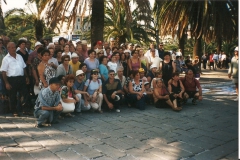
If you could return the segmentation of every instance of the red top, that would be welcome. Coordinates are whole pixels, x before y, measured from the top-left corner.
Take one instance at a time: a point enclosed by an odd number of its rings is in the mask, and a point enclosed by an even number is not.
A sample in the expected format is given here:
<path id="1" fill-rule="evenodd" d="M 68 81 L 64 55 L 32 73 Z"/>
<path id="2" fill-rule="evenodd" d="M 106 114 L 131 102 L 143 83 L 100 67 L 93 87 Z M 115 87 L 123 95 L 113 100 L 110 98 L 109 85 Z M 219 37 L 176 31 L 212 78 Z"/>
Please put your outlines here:
<path id="1" fill-rule="evenodd" d="M 213 59 L 213 55 L 211 55 L 213 54 L 209 55 L 209 62 L 214 62 Z"/>
<path id="2" fill-rule="evenodd" d="M 200 86 L 200 85 L 199 81 L 194 78 L 193 78 L 192 82 L 190 82 L 184 77 L 183 77 L 179 80 L 181 80 L 185 89 L 185 91 L 196 91 L 196 87 L 199 88 Z"/>

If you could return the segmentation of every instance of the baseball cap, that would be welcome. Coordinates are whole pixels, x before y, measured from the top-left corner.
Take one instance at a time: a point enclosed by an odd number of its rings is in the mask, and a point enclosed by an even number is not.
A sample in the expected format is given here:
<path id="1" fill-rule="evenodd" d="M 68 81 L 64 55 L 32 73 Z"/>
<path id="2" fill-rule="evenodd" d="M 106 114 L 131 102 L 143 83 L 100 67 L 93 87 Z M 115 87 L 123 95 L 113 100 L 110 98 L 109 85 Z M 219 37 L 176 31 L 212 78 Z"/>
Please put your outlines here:
<path id="1" fill-rule="evenodd" d="M 156 68 L 158 67 L 154 64 L 153 63 L 150 67 L 150 69 L 155 68 Z"/>
<path id="2" fill-rule="evenodd" d="M 71 58 L 75 58 L 79 57 L 74 51 L 71 56 Z"/>
<path id="3" fill-rule="evenodd" d="M 237 46 L 234 51 L 238 51 L 238 46 Z"/>
<path id="4" fill-rule="evenodd" d="M 76 76 L 81 75 L 79 74 L 83 74 L 85 73 L 81 70 L 77 70 L 76 72 Z"/>
<path id="5" fill-rule="evenodd" d="M 98 46 L 99 45 L 102 45 L 102 41 L 97 41 Z"/>
<path id="6" fill-rule="evenodd" d="M 54 77 L 49 80 L 49 84 L 60 83 L 61 83 L 61 82 L 58 77 Z"/>
<path id="7" fill-rule="evenodd" d="M 91 75 L 95 73 L 98 73 L 98 71 L 94 69 L 92 70 L 91 71 Z"/>
<path id="8" fill-rule="evenodd" d="M 38 41 L 35 43 L 35 47 L 41 45 L 42 47 L 43 44 Z"/>
<path id="9" fill-rule="evenodd" d="M 139 68 L 139 72 L 144 72 L 146 71 L 142 68 Z"/>

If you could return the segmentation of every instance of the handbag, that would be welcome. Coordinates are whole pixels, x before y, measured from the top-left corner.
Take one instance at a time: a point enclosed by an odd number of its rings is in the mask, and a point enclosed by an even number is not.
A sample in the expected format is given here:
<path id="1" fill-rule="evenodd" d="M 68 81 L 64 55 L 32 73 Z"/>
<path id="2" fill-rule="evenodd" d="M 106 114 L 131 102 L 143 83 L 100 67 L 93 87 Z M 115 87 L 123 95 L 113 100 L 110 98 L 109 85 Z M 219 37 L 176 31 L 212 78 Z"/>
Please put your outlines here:
<path id="1" fill-rule="evenodd" d="M 60 101 L 62 105 L 63 109 L 62 113 L 69 113 L 74 112 L 75 106 L 75 104 L 73 103 L 66 103 L 61 100 L 63 99 L 60 99 Z"/>
<path id="2" fill-rule="evenodd" d="M 39 86 L 34 85 L 34 94 L 37 95 L 40 93 L 40 90 Z"/>

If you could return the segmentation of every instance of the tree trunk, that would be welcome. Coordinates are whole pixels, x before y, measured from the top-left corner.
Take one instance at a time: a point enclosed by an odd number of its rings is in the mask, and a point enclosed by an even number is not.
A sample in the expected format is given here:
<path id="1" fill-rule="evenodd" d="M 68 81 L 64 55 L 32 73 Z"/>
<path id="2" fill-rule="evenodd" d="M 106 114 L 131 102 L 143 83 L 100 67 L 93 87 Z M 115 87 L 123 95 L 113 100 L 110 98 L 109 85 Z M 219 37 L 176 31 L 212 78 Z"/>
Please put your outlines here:
<path id="1" fill-rule="evenodd" d="M 5 26 L 4 21 L 2 9 L 0 4 L 0 30 L 2 34 L 5 29 Z"/>
<path id="2" fill-rule="evenodd" d="M 92 0 L 92 10 L 91 27 L 91 46 L 93 49 L 93 44 L 98 41 L 103 41 L 103 37 L 104 21 L 104 0 Z"/>
<path id="3" fill-rule="evenodd" d="M 198 56 L 200 59 L 202 56 L 202 43 L 201 45 L 202 36 L 199 37 L 199 38 L 195 40 L 195 42 L 193 50 L 193 58 L 194 60 L 195 56 Z"/>
<path id="4" fill-rule="evenodd" d="M 179 47 L 182 51 L 182 55 L 184 56 L 184 51 L 185 37 L 186 37 L 184 33 L 179 39 Z"/>
<path id="5" fill-rule="evenodd" d="M 35 21 L 35 36 L 37 40 L 37 41 L 41 41 L 43 37 L 43 30 L 45 25 L 44 24 L 43 20 L 37 19 Z"/>
<path id="6" fill-rule="evenodd" d="M 222 46 L 222 37 L 218 37 L 217 42 L 217 53 L 220 53 Z"/>

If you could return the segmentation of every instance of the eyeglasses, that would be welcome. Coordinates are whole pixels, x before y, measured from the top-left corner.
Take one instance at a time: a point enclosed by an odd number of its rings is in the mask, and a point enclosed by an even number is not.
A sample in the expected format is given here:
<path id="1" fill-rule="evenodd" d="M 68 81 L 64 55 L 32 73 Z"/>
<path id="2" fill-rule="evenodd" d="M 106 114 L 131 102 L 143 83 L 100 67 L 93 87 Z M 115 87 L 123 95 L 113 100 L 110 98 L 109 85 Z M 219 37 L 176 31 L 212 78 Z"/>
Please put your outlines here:
<path id="1" fill-rule="evenodd" d="M 85 76 L 85 74 L 81 74 L 78 76 Z"/>

